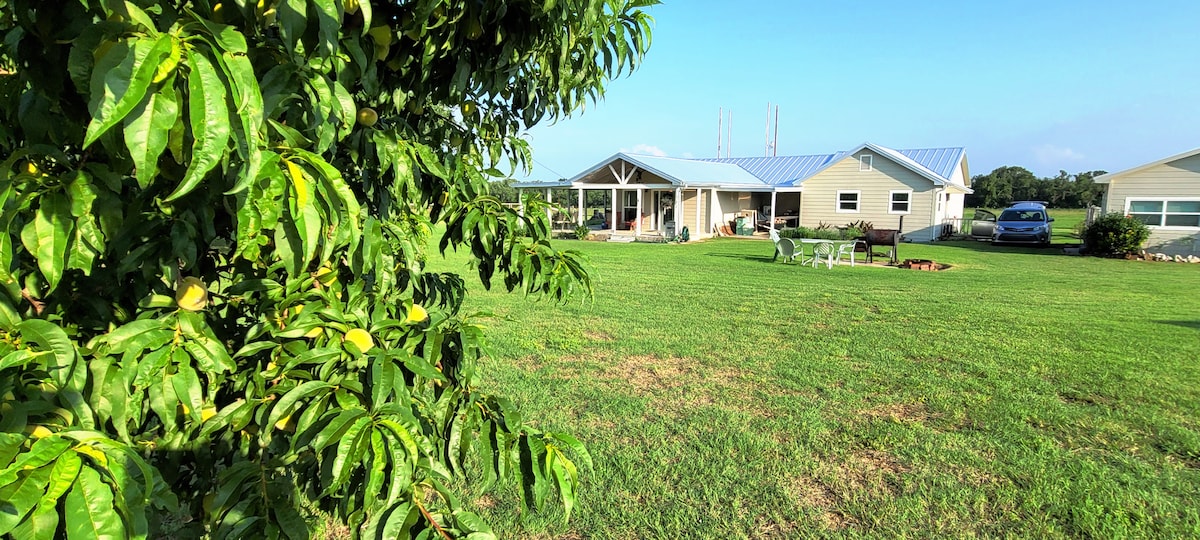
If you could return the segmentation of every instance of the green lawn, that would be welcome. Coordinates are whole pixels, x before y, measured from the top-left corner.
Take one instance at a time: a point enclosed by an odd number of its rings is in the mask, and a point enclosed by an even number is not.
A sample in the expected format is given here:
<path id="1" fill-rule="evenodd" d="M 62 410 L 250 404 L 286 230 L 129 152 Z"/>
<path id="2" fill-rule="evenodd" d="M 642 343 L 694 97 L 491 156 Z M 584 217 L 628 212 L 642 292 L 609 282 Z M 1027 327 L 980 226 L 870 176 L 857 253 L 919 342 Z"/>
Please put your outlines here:
<path id="1" fill-rule="evenodd" d="M 514 490 L 469 497 L 506 538 L 651 538 L 938 537 L 985 536 L 1139 538 L 1200 537 L 1200 293 L 1200 266 L 1061 256 L 1058 249 L 1000 247 L 974 242 L 900 246 L 900 258 L 931 258 L 955 267 L 939 273 L 865 267 L 807 268 L 770 261 L 771 245 L 763 240 L 723 239 L 681 246 L 560 241 L 558 247 L 581 249 L 591 257 L 597 282 L 596 301 L 563 306 L 475 287 L 467 308 L 497 312 L 489 333 L 497 355 L 486 361 L 486 389 L 511 396 L 537 426 L 573 432 L 588 444 L 597 462 L 569 525 L 556 510 L 519 518 Z M 453 255 L 433 266 L 465 272 L 464 257 Z M 1070 233 L 1069 219 L 1054 211 L 1061 234 Z"/>

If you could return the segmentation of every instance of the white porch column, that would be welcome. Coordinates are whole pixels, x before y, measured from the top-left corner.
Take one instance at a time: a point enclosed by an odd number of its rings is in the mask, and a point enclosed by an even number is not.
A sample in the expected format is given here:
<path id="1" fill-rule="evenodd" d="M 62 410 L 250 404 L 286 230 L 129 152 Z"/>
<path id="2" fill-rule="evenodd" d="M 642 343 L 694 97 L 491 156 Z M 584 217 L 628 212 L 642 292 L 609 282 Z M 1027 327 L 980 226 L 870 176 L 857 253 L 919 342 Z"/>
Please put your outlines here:
<path id="1" fill-rule="evenodd" d="M 696 223 L 695 232 L 692 234 L 698 235 L 702 233 L 701 227 L 702 225 L 702 211 L 703 207 L 702 202 L 702 189 L 697 188 L 696 193 Z"/>
<path id="2" fill-rule="evenodd" d="M 618 203 L 617 199 L 618 191 L 614 186 L 611 191 L 612 196 L 611 200 L 612 212 L 610 219 L 611 232 L 616 234 L 617 228 L 617 224 L 618 214 L 617 209 Z"/>
<path id="3" fill-rule="evenodd" d="M 771 196 L 771 207 L 769 219 L 768 224 L 769 224 L 769 228 L 773 230 L 775 227 L 776 205 L 777 203 L 777 193 L 774 191 L 772 191 Z"/>
<path id="4" fill-rule="evenodd" d="M 523 188 L 517 188 L 518 196 L 518 212 L 519 216 L 525 217 L 524 216 Z"/>
<path id="5" fill-rule="evenodd" d="M 720 210 L 716 204 L 716 189 L 714 186 L 713 191 L 708 192 L 710 197 L 708 205 L 708 228 L 712 230 L 714 223 L 716 227 L 720 224 L 713 215 L 718 213 Z M 737 233 L 736 229 L 733 233 Z M 720 216 L 723 218 L 726 216 Z"/>
<path id="6" fill-rule="evenodd" d="M 584 192 L 582 188 L 578 188 L 578 206 L 577 225 L 582 226 L 584 222 Z"/>
<path id="7" fill-rule="evenodd" d="M 651 225 L 652 229 L 661 232 L 661 223 L 659 223 L 659 217 L 661 206 L 661 194 L 658 192 L 650 191 L 651 204 L 651 218 L 652 216 Z"/>
<path id="8" fill-rule="evenodd" d="M 641 235 L 642 227 L 642 218 L 641 220 L 643 204 L 643 191 L 639 185 L 637 191 L 637 199 L 635 215 L 636 222 L 635 231 L 635 235 Z"/>
<path id="9" fill-rule="evenodd" d="M 548 203 L 546 209 L 546 216 L 551 230 L 553 230 L 554 223 L 553 225 L 552 209 L 550 205 L 553 201 L 552 200 L 552 188 L 546 188 L 546 202 Z"/>
<path id="10" fill-rule="evenodd" d="M 675 190 L 674 199 L 672 209 L 672 221 L 674 230 L 673 235 L 679 235 L 682 225 L 682 210 L 683 206 L 682 199 L 682 189 L 677 187 Z"/>

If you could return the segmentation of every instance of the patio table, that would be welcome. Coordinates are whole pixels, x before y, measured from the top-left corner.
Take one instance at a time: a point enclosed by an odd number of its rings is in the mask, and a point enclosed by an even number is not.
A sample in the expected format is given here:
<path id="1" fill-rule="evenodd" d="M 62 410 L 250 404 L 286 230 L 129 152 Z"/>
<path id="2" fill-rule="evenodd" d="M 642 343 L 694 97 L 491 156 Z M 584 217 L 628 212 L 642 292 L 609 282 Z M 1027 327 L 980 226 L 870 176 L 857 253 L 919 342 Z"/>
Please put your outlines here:
<path id="1" fill-rule="evenodd" d="M 855 246 L 863 241 L 859 240 L 834 240 L 805 238 L 793 239 L 799 249 L 802 262 L 806 259 L 811 260 L 813 256 L 815 245 L 822 243 L 829 243 L 833 245 L 834 249 L 826 266 L 831 266 L 835 261 L 840 265 L 840 254 L 844 246 Z M 854 252 L 852 247 L 850 252 L 851 254 L 851 266 L 855 267 L 855 259 Z"/>

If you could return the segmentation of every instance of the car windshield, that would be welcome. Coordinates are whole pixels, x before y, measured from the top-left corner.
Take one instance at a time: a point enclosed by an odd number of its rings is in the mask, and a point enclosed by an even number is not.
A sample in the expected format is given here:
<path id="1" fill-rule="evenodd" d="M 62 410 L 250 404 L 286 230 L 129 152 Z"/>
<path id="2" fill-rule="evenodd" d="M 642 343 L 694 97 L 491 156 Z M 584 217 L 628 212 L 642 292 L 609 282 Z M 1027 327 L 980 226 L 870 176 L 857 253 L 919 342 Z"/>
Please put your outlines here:
<path id="1" fill-rule="evenodd" d="M 1042 211 L 1032 210 L 1018 210 L 1010 209 L 1002 212 L 999 217 L 999 221 L 1037 222 L 1045 221 L 1044 220 Z"/>

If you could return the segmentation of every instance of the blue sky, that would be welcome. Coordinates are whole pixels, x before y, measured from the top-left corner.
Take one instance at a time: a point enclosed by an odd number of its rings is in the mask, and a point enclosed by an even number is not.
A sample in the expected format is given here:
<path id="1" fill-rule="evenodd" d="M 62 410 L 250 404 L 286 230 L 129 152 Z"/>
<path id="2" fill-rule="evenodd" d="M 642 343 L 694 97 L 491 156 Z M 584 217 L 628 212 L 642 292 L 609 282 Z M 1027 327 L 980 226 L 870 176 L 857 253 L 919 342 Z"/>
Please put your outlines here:
<path id="1" fill-rule="evenodd" d="M 718 107 L 733 111 L 733 156 L 763 156 L 767 102 L 779 105 L 779 155 L 817 154 L 849 149 L 865 141 L 895 148 L 965 146 L 973 176 L 1004 165 L 1025 166 L 1041 177 L 1060 171 L 1120 170 L 1200 146 L 1200 1 L 1013 1 L 989 2 L 928 0 L 835 2 L 669 0 L 649 10 L 656 20 L 653 45 L 639 71 L 610 83 L 604 101 L 554 125 L 539 125 L 528 133 L 537 163 L 528 180 L 547 180 L 571 176 L 620 150 L 691 158 L 716 155 Z"/>

